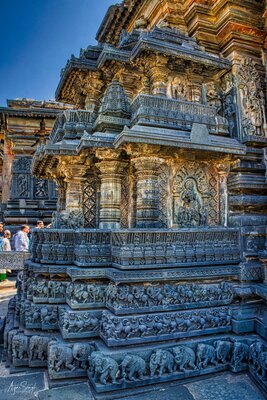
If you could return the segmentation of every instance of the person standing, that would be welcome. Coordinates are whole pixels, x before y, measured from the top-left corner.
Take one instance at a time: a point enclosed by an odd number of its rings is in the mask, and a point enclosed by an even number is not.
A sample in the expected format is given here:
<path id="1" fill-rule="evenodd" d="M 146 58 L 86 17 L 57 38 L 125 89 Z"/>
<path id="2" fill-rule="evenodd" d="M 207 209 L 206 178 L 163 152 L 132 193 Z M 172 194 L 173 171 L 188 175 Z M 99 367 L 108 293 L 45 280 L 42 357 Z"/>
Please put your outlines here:
<path id="1" fill-rule="evenodd" d="M 0 222 L 0 251 L 2 251 L 2 242 L 4 235 L 4 226 L 2 222 Z"/>
<path id="2" fill-rule="evenodd" d="M 11 236 L 11 232 L 9 230 L 5 230 L 4 232 L 4 236 L 2 242 L 2 251 L 11 251 L 11 246 L 10 242 Z"/>
<path id="3" fill-rule="evenodd" d="M 39 229 L 43 229 L 44 227 L 44 222 L 40 220 L 39 221 L 38 220 L 35 228 Z"/>
<path id="4" fill-rule="evenodd" d="M 1 251 L 11 251 L 11 246 L 10 242 L 11 234 L 9 230 L 5 230 L 4 232 L 4 236 L 2 240 L 1 247 Z M 1 267 L 0 272 L 0 281 L 4 281 L 6 278 L 6 269 L 2 269 Z"/>
<path id="5" fill-rule="evenodd" d="M 15 251 L 29 252 L 29 239 L 28 235 L 30 231 L 30 227 L 27 225 L 22 225 L 20 230 L 21 231 L 17 232 L 15 240 Z"/>

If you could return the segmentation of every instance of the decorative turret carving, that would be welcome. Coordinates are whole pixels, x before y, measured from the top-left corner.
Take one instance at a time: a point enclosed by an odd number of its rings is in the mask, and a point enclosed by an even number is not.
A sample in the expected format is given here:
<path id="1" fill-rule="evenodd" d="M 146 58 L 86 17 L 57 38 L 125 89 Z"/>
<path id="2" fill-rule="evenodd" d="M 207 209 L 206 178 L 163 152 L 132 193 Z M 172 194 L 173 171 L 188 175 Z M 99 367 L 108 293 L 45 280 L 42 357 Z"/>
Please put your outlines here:
<path id="1" fill-rule="evenodd" d="M 118 80 L 114 80 L 107 88 L 101 103 L 99 111 L 99 115 L 96 121 L 95 126 L 95 130 L 105 131 L 108 129 L 112 131 L 117 131 L 123 128 L 124 125 L 129 125 L 131 113 L 129 101 L 124 91 L 123 87 Z"/>

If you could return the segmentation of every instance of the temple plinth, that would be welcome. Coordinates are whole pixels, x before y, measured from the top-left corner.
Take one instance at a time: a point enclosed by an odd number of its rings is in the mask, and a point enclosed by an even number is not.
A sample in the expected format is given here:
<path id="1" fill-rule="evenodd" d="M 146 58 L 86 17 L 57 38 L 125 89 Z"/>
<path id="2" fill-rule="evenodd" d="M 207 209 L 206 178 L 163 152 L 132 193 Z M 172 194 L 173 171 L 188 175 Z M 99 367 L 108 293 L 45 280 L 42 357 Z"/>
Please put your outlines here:
<path id="1" fill-rule="evenodd" d="M 97 34 L 98 44 L 81 51 L 80 56 L 71 58 L 62 72 L 56 95 L 58 100 L 75 104 L 76 110 L 66 110 L 58 116 L 47 142 L 37 148 L 31 170 L 35 179 L 53 179 L 58 185 L 58 201 L 52 229 L 33 231 L 32 259 L 26 263 L 22 289 L 18 293 L 15 306 L 10 307 L 10 323 L 6 331 L 6 350 L 10 363 L 16 366 L 47 366 L 51 382 L 77 378 L 88 380 L 97 398 L 109 398 L 150 386 L 175 381 L 186 381 L 225 371 L 249 374 L 266 391 L 267 336 L 266 303 L 266 176 L 263 150 L 267 143 L 266 132 L 265 66 L 262 56 L 266 31 L 262 24 L 263 2 L 254 0 L 242 5 L 242 14 L 237 3 L 205 2 L 205 13 L 200 2 L 155 2 L 131 0 L 110 8 Z M 27 340 L 39 350 L 45 341 L 46 354 L 32 356 L 32 345 L 21 355 L 16 349 Z"/>

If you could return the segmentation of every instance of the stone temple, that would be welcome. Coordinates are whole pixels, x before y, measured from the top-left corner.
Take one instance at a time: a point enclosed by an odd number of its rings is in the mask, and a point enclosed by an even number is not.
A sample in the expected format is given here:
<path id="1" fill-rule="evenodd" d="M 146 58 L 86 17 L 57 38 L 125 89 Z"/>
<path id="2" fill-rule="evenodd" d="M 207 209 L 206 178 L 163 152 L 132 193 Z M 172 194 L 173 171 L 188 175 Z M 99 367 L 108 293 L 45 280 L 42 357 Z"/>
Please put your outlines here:
<path id="1" fill-rule="evenodd" d="M 16 298 L 10 302 L 4 337 L 7 363 L 16 367 L 47 368 L 50 384 L 87 379 L 96 397 L 116 395 L 160 383 L 183 381 L 224 371 L 249 374 L 261 387 L 262 391 L 267 391 L 267 314 L 266 185 L 264 151 L 267 144 L 266 103 L 266 45 L 265 6 L 262 0 L 232 1 L 126 0 L 121 4 L 110 7 L 97 33 L 98 44 L 81 50 L 79 57 L 72 56 L 62 71 L 56 94 L 56 100 L 75 105 L 75 109 L 58 115 L 49 139 L 36 150 L 32 165 L 32 174 L 38 179 L 53 180 L 57 186 L 57 209 L 53 217 L 53 228 L 33 231 L 32 258 L 26 265 Z"/>

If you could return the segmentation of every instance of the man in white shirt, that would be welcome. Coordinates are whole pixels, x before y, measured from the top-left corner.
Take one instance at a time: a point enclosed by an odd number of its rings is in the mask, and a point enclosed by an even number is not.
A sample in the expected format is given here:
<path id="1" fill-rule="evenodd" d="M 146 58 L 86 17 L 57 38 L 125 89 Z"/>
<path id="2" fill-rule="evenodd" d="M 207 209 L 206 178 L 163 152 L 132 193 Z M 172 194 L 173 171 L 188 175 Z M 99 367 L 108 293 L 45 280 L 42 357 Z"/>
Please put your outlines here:
<path id="1" fill-rule="evenodd" d="M 29 250 L 29 241 L 28 234 L 30 231 L 30 227 L 26 225 L 22 225 L 21 228 L 21 230 L 16 233 L 15 242 L 15 251 L 19 251 L 28 252 Z"/>

